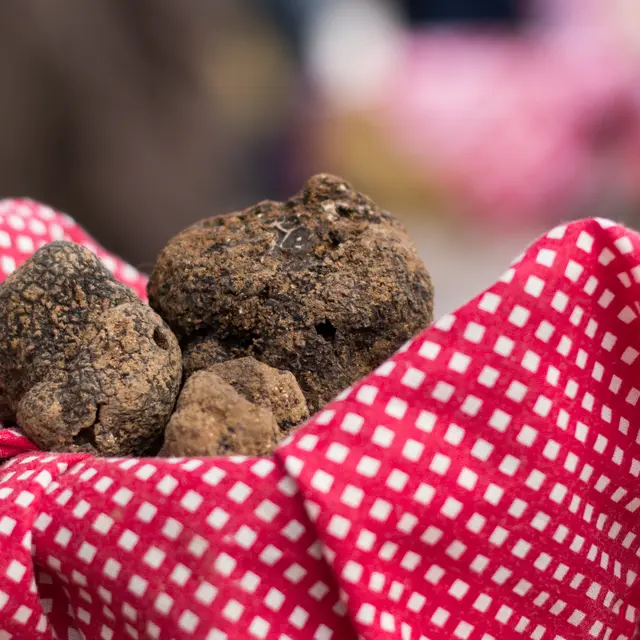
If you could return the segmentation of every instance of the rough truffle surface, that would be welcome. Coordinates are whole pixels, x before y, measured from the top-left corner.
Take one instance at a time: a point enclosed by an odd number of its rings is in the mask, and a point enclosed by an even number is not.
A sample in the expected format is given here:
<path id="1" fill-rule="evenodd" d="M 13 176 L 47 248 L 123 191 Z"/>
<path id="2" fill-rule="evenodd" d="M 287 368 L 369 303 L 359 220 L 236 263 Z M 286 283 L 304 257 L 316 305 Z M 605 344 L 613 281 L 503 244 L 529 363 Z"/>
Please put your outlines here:
<path id="1" fill-rule="evenodd" d="M 389 213 L 380 210 L 369 198 L 353 190 L 347 182 L 325 174 L 311 178 L 303 190 L 286 203 L 265 201 L 239 213 L 203 220 L 174 237 L 160 254 L 149 284 L 150 305 L 163 317 L 178 336 L 190 369 L 203 368 L 224 360 L 249 355 L 277 369 L 292 371 L 301 387 L 312 412 L 320 408 L 336 394 L 376 366 L 432 321 L 433 290 L 431 280 L 404 229 Z"/>
<path id="2" fill-rule="evenodd" d="M 177 407 L 166 428 L 164 444 L 160 456 L 209 456 L 235 454 L 244 455 L 264 455 L 271 452 L 279 437 L 279 429 L 273 414 L 267 409 L 253 404 L 243 397 L 221 378 L 211 371 L 199 371 L 189 378 L 183 388 L 178 399 Z"/>
<path id="3" fill-rule="evenodd" d="M 166 424 L 175 401 L 181 379 L 181 356 L 177 340 L 158 315 L 145 305 L 125 286 L 117 282 L 92 253 L 80 246 L 65 242 L 55 242 L 41 248 L 0 286 L 0 397 L 6 416 L 16 417 L 18 423 L 32 440 L 45 450 L 86 451 L 103 455 L 121 455 L 143 453 Z"/>
<path id="4" fill-rule="evenodd" d="M 275 369 L 250 357 L 245 357 L 214 365 L 208 369 L 229 384 L 242 396 L 254 404 L 269 409 L 275 418 L 282 432 L 286 432 L 309 417 L 307 405 L 303 394 L 293 375 L 289 372 Z"/>
<path id="5" fill-rule="evenodd" d="M 189 342 L 183 349 L 183 375 L 186 380 L 194 373 L 201 370 L 207 369 L 214 364 L 226 362 L 233 357 L 230 352 L 226 349 L 216 340 L 208 337 L 204 337 Z"/>

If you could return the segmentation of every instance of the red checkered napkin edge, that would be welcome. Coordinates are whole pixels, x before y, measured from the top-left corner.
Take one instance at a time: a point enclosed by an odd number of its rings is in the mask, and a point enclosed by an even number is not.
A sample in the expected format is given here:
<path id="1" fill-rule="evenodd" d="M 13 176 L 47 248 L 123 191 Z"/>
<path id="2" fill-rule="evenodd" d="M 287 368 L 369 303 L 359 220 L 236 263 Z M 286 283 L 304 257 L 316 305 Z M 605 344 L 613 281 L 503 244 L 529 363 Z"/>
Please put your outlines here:
<path id="1" fill-rule="evenodd" d="M 584 638 L 620 640 L 633 637 L 638 605 L 638 525 L 640 458 L 637 405 L 640 394 L 639 322 L 640 236 L 607 220 L 587 220 L 555 228 L 525 251 L 494 286 L 420 335 L 366 378 L 347 390 L 280 446 L 274 458 L 110 459 L 31 452 L 15 455 L 0 469 L 0 638 L 170 638 L 316 640 L 359 638 L 415 640 L 533 638 L 550 640 Z M 17 454 L 21 435 L 5 432 Z"/>

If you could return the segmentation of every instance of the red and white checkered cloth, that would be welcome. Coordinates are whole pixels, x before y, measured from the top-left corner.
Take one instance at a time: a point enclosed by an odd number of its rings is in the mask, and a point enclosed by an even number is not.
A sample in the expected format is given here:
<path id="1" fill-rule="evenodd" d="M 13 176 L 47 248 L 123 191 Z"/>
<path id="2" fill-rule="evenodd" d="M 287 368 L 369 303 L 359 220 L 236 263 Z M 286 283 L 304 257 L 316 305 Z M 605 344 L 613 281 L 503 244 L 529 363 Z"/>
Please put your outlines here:
<path id="1" fill-rule="evenodd" d="M 111 459 L 27 452 L 28 442 L 10 430 L 0 432 L 5 455 L 15 454 L 0 469 L 0 638 L 161 638 L 317 640 L 361 638 L 415 640 L 531 638 L 549 640 L 585 638 L 616 640 L 633 637 L 639 599 L 640 422 L 637 418 L 640 395 L 640 235 L 607 221 L 588 220 L 556 228 L 529 248 L 493 287 L 419 336 L 377 370 L 345 392 L 285 442 L 273 458 Z M 42 240 L 63 236 L 89 242 L 70 220 L 30 202 L 5 203 L 0 224 L 1 264 L 9 271 Z M 142 290 L 143 278 L 97 249 L 117 273 Z"/>

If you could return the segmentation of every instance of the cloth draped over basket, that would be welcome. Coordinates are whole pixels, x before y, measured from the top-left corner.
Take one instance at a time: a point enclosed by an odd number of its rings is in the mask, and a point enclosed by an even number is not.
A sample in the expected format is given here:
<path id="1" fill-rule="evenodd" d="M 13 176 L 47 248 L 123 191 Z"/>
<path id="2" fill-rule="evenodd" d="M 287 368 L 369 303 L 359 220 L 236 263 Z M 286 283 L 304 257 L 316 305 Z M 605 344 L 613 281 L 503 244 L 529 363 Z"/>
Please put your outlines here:
<path id="1" fill-rule="evenodd" d="M 358 638 L 416 640 L 528 638 L 550 640 L 585 638 L 620 640 L 634 636 L 639 600 L 640 422 L 637 417 L 640 394 L 640 234 L 600 218 L 556 227 L 527 249 L 493 286 L 418 336 L 376 370 L 342 394 L 283 442 L 273 457 L 100 459 L 84 454 L 41 453 L 15 428 L 0 431 L 0 638 L 158 638 L 320 640 Z M 29 200 L 0 202 L 0 269 L 7 275 L 44 242 L 63 237 L 90 246 L 119 278 L 144 296 L 145 277 L 104 251 L 67 217 Z"/>

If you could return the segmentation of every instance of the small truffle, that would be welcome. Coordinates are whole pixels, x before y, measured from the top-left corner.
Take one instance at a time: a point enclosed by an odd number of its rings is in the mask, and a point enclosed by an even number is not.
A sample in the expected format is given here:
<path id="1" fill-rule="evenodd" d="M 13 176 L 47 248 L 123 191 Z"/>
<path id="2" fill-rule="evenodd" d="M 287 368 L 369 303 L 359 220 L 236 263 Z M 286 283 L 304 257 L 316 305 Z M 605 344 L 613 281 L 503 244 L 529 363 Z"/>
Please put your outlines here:
<path id="1" fill-rule="evenodd" d="M 0 286 L 0 402 L 35 443 L 45 450 L 68 451 L 86 451 L 102 455 L 144 454 L 161 432 L 169 417 L 178 392 L 181 376 L 181 354 L 176 338 L 158 315 L 140 301 L 133 292 L 117 281 L 92 253 L 80 246 L 65 242 L 55 242 L 40 249 Z"/>
<path id="2" fill-rule="evenodd" d="M 275 418 L 282 432 L 286 432 L 309 417 L 309 413 L 304 396 L 291 372 L 278 370 L 259 362 L 250 356 L 213 365 L 208 369 L 229 384 L 241 395 L 254 404 L 269 409 Z"/>
<path id="3" fill-rule="evenodd" d="M 265 201 L 240 213 L 208 219 L 193 225 L 174 237 L 160 254 L 149 283 L 150 305 L 163 317 L 179 338 L 189 370 L 205 368 L 227 359 L 251 356 L 277 369 L 291 371 L 302 388 L 311 412 L 319 409 L 338 393 L 374 368 L 432 321 L 433 288 L 428 274 L 408 236 L 398 221 L 340 178 L 320 174 L 310 179 L 302 191 L 285 203 Z"/>
<path id="4" fill-rule="evenodd" d="M 273 414 L 268 410 L 253 404 L 236 392 L 234 388 L 211 371 L 200 371 L 191 376 L 185 384 L 179 396 L 176 409 L 166 428 L 164 446 L 160 452 L 160 456 L 210 456 L 236 454 L 241 455 L 264 455 L 271 452 L 279 438 L 279 429 Z"/>

